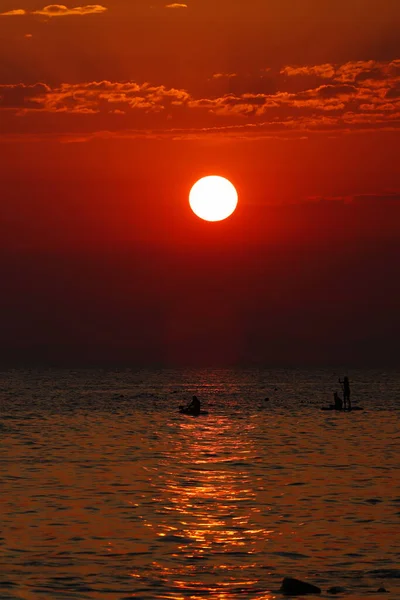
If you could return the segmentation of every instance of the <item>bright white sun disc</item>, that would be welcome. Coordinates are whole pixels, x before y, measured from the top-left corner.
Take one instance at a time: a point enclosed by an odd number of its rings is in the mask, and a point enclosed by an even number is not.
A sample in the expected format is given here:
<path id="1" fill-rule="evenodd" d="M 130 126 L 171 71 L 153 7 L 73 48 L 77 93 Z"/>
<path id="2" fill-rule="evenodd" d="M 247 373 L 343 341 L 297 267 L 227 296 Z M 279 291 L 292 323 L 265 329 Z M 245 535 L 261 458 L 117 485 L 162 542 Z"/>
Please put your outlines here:
<path id="1" fill-rule="evenodd" d="M 194 213 L 202 219 L 213 222 L 223 220 L 229 217 L 235 211 L 238 201 L 238 195 L 236 190 L 232 183 L 224 177 L 216 176 L 207 176 L 197 181 L 192 188 L 190 192 L 189 199 L 190 206 Z"/>

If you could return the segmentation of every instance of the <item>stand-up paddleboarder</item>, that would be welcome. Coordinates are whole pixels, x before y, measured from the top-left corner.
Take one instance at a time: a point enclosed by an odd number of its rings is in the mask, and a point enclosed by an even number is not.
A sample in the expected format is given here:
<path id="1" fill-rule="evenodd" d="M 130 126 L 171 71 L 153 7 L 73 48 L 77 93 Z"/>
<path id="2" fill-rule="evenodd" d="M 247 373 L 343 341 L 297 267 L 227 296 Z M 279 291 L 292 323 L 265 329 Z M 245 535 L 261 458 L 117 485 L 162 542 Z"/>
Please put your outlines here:
<path id="1" fill-rule="evenodd" d="M 344 409 L 351 410 L 350 390 L 350 386 L 348 377 L 346 375 L 343 380 L 339 379 L 339 383 L 341 384 L 343 392 L 343 404 Z"/>

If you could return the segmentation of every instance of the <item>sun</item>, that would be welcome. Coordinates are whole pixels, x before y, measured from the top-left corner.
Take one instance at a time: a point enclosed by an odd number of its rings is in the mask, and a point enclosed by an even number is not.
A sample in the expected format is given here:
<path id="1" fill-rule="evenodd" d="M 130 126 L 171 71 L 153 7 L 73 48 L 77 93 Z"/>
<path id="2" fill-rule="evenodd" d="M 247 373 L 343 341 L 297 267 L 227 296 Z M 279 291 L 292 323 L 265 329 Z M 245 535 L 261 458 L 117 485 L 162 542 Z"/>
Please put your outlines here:
<path id="1" fill-rule="evenodd" d="M 202 178 L 195 183 L 192 188 L 189 195 L 189 203 L 192 210 L 197 216 L 204 220 L 214 222 L 223 220 L 231 216 L 237 207 L 238 199 L 238 195 L 236 190 L 232 183 L 224 177 L 216 176 L 208 176 Z"/>

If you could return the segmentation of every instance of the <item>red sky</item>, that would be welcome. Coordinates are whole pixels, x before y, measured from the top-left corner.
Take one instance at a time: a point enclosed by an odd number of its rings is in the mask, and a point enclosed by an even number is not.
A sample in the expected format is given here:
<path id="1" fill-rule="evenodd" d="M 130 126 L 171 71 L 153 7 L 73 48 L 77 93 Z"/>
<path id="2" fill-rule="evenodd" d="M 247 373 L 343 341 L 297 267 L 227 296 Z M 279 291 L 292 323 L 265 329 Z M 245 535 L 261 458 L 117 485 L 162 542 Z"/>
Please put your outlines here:
<path id="1" fill-rule="evenodd" d="M 323 364 L 360 365 L 397 364 L 400 357 L 399 283 L 400 231 L 399 127 L 400 123 L 400 5 L 398 0 L 190 0 L 177 4 L 156 0 L 108 0 L 98 5 L 75 4 L 51 5 L 34 0 L 2 0 L 0 7 L 0 197 L 0 362 L 16 364 L 39 362 L 57 364 Z M 191 185 L 206 173 L 227 176 L 238 188 L 241 203 L 231 220 L 213 225 L 199 220 L 190 211 L 187 198 Z"/>

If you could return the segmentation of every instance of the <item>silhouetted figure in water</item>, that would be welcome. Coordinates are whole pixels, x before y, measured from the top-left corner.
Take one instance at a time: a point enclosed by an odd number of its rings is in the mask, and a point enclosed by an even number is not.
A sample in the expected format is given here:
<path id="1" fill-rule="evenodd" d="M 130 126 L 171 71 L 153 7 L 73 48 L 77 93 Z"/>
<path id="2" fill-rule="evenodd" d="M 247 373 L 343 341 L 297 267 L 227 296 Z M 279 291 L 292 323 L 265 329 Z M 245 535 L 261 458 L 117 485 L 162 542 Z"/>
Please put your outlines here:
<path id="1" fill-rule="evenodd" d="M 201 405 L 200 400 L 196 397 L 198 396 L 193 396 L 191 401 L 186 407 L 182 406 L 179 407 L 180 412 L 187 414 L 194 415 L 199 415 L 201 410 Z"/>
<path id="2" fill-rule="evenodd" d="M 198 414 L 200 413 L 201 405 L 200 400 L 196 397 L 198 396 L 193 396 L 191 401 L 187 408 L 192 414 Z"/>
<path id="3" fill-rule="evenodd" d="M 348 377 L 346 375 L 343 380 L 342 382 L 339 378 L 339 383 L 342 385 L 344 409 L 351 410 L 350 390 L 350 386 Z"/>
<path id="4" fill-rule="evenodd" d="M 338 392 L 334 392 L 333 397 L 334 395 L 334 406 L 335 410 L 342 410 L 343 406 L 343 404 L 342 400 L 338 394 L 336 393 Z"/>

